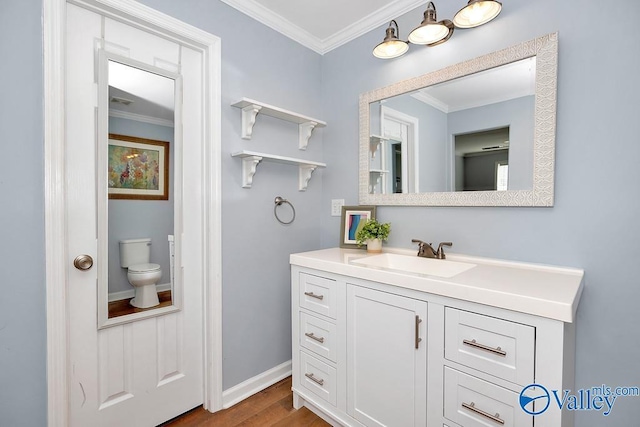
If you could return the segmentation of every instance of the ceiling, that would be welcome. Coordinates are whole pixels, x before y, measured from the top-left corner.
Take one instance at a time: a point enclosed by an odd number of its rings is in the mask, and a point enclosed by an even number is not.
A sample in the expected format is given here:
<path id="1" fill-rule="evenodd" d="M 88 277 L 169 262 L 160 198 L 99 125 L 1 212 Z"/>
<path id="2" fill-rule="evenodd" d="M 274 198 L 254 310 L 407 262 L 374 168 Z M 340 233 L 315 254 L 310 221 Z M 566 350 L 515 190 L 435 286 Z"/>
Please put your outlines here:
<path id="1" fill-rule="evenodd" d="M 417 7 L 428 3 L 423 0 L 325 0 L 321 1 L 305 0 L 221 0 L 225 3 L 305 46 L 319 53 L 323 54 L 348 42 L 371 30 L 376 28 Z"/>
<path id="2" fill-rule="evenodd" d="M 459 78 L 447 81 L 421 89 L 411 96 L 432 106 L 446 113 L 479 107 L 535 94 L 536 58 L 532 57 Z"/>

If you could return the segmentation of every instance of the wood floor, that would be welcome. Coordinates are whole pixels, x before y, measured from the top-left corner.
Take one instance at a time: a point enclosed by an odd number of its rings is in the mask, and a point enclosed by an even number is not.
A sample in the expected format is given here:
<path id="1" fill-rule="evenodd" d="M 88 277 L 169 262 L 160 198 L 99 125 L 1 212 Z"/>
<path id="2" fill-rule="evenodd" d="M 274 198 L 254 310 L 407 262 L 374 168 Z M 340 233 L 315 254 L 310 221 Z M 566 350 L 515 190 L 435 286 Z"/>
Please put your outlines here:
<path id="1" fill-rule="evenodd" d="M 303 406 L 299 411 L 292 408 L 291 376 L 281 381 L 241 402 L 228 409 L 215 413 L 211 413 L 199 407 L 163 424 L 162 427 L 170 426 L 175 427 L 197 426 L 202 427 L 224 427 L 247 426 L 264 427 L 270 426 L 277 427 L 322 427 L 330 425 Z"/>
<path id="2" fill-rule="evenodd" d="M 111 318 L 144 311 L 156 309 L 158 308 L 172 305 L 171 290 L 158 292 L 158 296 L 160 304 L 156 306 L 148 308 L 139 308 L 131 306 L 129 302 L 130 298 L 127 299 L 109 302 L 108 307 L 108 318 Z"/>

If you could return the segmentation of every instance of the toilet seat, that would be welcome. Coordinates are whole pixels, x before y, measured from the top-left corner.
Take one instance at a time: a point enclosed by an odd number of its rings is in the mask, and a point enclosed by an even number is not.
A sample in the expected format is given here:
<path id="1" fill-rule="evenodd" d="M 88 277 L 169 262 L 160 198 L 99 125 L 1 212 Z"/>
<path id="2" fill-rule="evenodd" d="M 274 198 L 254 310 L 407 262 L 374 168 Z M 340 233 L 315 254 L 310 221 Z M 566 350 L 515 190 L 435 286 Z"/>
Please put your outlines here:
<path id="1" fill-rule="evenodd" d="M 143 264 L 139 264 L 133 265 L 128 267 L 128 272 L 131 273 L 147 273 L 156 271 L 160 270 L 160 265 L 158 264 L 150 263 L 147 263 Z"/>

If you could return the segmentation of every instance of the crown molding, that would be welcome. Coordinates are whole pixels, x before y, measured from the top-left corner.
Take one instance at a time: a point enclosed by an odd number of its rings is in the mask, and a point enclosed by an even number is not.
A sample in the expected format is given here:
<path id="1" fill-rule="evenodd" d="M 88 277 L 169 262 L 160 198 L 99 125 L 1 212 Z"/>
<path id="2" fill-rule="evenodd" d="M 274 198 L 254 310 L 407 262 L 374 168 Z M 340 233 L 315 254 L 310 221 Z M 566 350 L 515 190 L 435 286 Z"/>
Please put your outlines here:
<path id="1" fill-rule="evenodd" d="M 170 120 L 163 119 L 122 111 L 113 109 L 109 109 L 109 116 L 119 118 L 131 120 L 141 122 L 162 126 L 174 128 L 174 122 Z"/>
<path id="2" fill-rule="evenodd" d="M 253 0 L 221 0 L 221 1 L 312 50 L 322 55 L 382 25 L 415 8 L 424 4 L 424 0 L 397 0 L 390 4 L 375 11 L 342 30 L 324 39 L 314 36 L 288 20 Z"/>
<path id="3" fill-rule="evenodd" d="M 318 53 L 322 54 L 322 44 L 321 40 L 302 29 L 280 15 L 274 12 L 253 0 L 221 0 L 221 1 L 243 13 L 299 43 L 308 48 Z"/>
<path id="4" fill-rule="evenodd" d="M 342 30 L 327 38 L 321 41 L 323 48 L 322 55 L 368 32 L 388 23 L 392 20 L 420 6 L 424 6 L 425 0 L 397 0 L 375 11 Z M 385 34 L 381 34 L 381 39 Z"/>

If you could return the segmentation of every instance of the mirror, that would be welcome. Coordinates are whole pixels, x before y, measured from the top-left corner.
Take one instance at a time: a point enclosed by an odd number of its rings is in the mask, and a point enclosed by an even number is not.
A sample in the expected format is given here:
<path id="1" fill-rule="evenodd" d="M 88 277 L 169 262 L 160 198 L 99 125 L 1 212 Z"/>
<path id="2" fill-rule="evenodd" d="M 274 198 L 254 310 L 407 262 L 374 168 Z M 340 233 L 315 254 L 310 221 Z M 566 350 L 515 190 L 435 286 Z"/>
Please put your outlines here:
<path id="1" fill-rule="evenodd" d="M 553 206 L 557 62 L 557 34 L 554 33 L 487 55 L 360 95 L 360 165 L 359 184 L 360 204 L 386 205 L 459 206 Z"/>
<path id="2" fill-rule="evenodd" d="M 176 102 L 180 85 L 179 75 L 106 52 L 101 52 L 98 167 L 99 178 L 98 205 L 99 287 L 98 328 L 110 326 L 178 310 L 180 275 L 174 273 L 176 261 L 180 257 L 175 236 L 179 235 L 176 225 L 179 214 L 179 187 L 176 183 L 176 160 L 179 156 L 179 138 L 175 124 L 179 113 Z"/>

